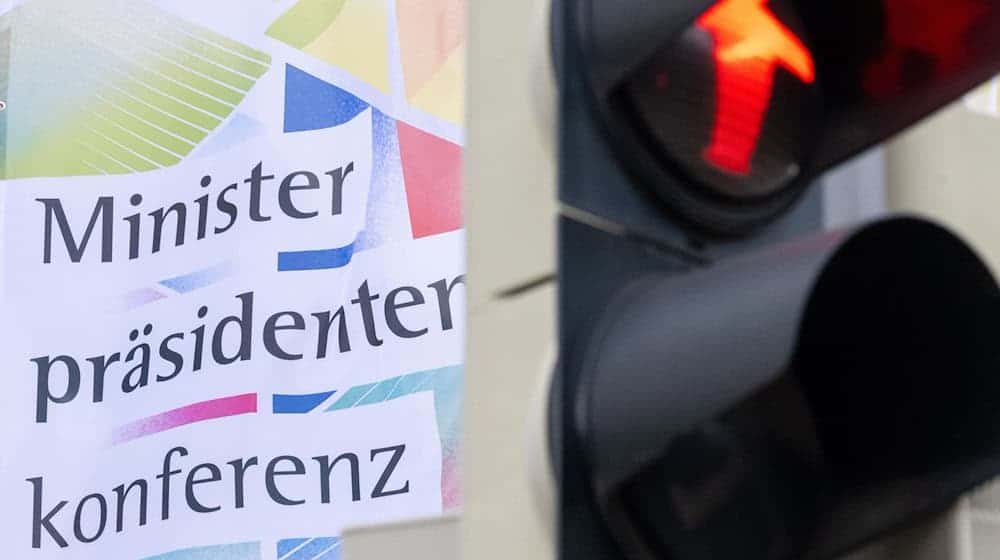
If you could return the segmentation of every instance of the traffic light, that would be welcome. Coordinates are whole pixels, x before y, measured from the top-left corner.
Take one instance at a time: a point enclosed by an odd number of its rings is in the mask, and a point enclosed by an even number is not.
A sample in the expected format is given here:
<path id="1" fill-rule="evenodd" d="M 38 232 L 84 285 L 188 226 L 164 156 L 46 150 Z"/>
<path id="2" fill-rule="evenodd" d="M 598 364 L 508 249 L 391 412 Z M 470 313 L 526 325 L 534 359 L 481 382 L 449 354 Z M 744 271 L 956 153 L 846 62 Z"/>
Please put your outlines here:
<path id="1" fill-rule="evenodd" d="M 553 391 L 553 452 L 560 483 L 559 553 L 561 558 L 670 560 L 836 558 L 871 540 L 945 508 L 962 494 L 1000 473 L 1000 353 L 990 341 L 1000 327 L 1000 290 L 986 266 L 960 239 L 936 224 L 914 217 L 894 217 L 835 233 L 821 233 L 821 197 L 812 185 L 820 174 L 915 123 L 1000 70 L 1000 7 L 985 0 L 673 0 L 556 0 L 553 12 L 553 41 L 560 86 L 559 177 L 560 358 Z"/>

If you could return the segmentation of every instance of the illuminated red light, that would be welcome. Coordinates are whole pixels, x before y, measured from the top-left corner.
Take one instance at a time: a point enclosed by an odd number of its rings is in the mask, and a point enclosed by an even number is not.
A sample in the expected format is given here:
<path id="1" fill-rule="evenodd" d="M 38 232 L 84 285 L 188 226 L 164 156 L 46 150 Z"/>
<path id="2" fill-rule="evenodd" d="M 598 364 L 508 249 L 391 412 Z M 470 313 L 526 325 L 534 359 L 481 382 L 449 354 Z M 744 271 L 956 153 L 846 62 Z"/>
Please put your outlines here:
<path id="1" fill-rule="evenodd" d="M 810 51 L 795 34 L 782 24 L 767 7 L 767 0 L 722 0 L 698 19 L 697 26 L 711 34 L 714 41 L 713 54 L 716 66 L 716 102 L 715 121 L 710 144 L 704 149 L 703 156 L 705 160 L 722 171 L 744 176 L 750 175 L 752 158 L 761 136 L 764 118 L 772 96 L 776 67 L 780 65 L 808 85 L 815 81 L 815 67 Z"/>

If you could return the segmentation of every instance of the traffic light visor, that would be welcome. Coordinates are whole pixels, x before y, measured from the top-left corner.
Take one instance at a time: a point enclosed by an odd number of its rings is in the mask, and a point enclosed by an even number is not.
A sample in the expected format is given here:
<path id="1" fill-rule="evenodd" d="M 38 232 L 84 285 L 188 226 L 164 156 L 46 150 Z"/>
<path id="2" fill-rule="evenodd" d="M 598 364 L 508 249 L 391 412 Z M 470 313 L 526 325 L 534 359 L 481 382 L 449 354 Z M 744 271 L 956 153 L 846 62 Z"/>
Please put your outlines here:
<path id="1" fill-rule="evenodd" d="M 1000 474 L 1000 355 L 994 340 L 1000 329 L 1000 292 L 989 270 L 963 242 L 939 226 L 913 218 L 894 218 L 842 234 L 828 235 L 683 276 L 649 276 L 623 289 L 591 334 L 582 357 L 582 389 L 577 396 L 577 431 L 589 457 L 588 476 L 608 524 L 630 557 L 783 559 L 800 557 L 831 558 L 921 515 L 944 509 L 963 493 Z"/>
<path id="2" fill-rule="evenodd" d="M 1000 72 L 1000 5 L 986 0 L 841 0 L 833 3 L 798 0 L 692 0 L 685 2 L 651 2 L 647 0 L 580 0 L 574 18 L 589 85 L 613 148 L 645 185 L 678 214 L 701 227 L 721 233 L 745 233 L 780 214 L 817 175 L 910 126 Z"/>

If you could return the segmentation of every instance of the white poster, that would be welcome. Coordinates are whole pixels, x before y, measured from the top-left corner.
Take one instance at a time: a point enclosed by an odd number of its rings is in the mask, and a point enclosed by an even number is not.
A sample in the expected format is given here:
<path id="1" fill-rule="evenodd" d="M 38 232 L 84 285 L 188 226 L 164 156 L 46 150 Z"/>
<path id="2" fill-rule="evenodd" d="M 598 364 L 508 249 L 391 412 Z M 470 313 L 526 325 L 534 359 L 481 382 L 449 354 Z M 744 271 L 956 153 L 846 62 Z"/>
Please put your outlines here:
<path id="1" fill-rule="evenodd" d="M 4 388 L 0 437 L 0 532 L 10 559 L 329 560 L 339 558 L 342 527 L 448 512 L 459 506 L 458 453 L 465 287 L 460 195 L 463 0 L 29 0 L 0 4 L 0 327 Z"/>

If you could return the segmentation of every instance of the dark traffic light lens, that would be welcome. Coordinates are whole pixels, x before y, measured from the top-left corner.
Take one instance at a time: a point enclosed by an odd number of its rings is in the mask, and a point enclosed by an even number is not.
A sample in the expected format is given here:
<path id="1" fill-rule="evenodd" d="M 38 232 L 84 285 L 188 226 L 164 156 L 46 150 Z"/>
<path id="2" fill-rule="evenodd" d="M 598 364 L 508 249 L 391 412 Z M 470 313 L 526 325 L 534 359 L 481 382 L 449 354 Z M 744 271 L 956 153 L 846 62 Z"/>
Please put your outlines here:
<path id="1" fill-rule="evenodd" d="M 722 0 L 698 19 L 679 39 L 659 52 L 624 84 L 625 98 L 649 141 L 655 144 L 658 152 L 711 193 L 738 200 L 761 199 L 780 192 L 799 176 L 812 143 L 810 134 L 820 122 L 820 100 L 813 56 L 803 38 L 802 27 L 792 10 L 775 0 Z"/>

